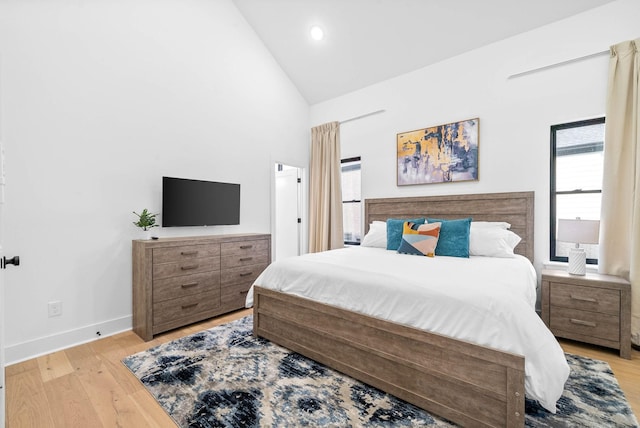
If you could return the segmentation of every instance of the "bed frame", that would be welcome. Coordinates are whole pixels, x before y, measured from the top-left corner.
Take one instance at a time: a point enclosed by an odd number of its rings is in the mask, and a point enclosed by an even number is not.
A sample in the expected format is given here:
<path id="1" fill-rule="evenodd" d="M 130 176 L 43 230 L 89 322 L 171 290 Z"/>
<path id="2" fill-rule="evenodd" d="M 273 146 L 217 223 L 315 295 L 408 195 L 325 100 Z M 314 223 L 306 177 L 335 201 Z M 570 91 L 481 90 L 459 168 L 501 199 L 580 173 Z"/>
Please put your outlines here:
<path id="1" fill-rule="evenodd" d="M 501 427 L 524 427 L 524 357 L 342 309 L 332 306 L 256 286 L 254 290 L 254 334 L 277 343 L 462 426 Z M 533 260 L 533 216 L 534 192 L 372 199 L 365 201 L 365 229 L 372 220 L 385 220 L 389 218 L 413 218 L 423 216 L 442 218 L 457 218 L 470 216 L 477 221 L 506 221 L 512 224 L 512 230 L 523 238 L 515 251 Z"/>

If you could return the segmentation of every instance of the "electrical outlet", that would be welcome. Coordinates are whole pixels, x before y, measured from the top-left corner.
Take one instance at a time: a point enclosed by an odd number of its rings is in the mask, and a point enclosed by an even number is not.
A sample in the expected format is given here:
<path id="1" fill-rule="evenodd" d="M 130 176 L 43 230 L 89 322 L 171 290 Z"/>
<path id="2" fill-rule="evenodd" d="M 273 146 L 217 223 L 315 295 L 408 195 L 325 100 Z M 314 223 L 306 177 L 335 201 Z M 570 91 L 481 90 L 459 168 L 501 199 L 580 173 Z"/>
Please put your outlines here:
<path id="1" fill-rule="evenodd" d="M 48 316 L 51 317 L 60 316 L 62 313 L 62 302 L 60 301 L 52 301 L 48 303 Z"/>

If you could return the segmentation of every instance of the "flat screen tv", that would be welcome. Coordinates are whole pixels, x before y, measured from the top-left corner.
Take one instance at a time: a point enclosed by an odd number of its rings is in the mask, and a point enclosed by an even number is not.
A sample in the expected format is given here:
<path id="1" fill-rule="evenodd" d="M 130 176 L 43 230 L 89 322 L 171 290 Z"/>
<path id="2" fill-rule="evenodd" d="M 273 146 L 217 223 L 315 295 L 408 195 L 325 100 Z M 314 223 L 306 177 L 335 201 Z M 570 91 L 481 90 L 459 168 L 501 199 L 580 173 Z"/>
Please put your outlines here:
<path id="1" fill-rule="evenodd" d="M 240 184 L 227 183 L 168 177 L 163 177 L 162 198 L 162 227 L 189 226 L 238 225 L 240 216 Z"/>

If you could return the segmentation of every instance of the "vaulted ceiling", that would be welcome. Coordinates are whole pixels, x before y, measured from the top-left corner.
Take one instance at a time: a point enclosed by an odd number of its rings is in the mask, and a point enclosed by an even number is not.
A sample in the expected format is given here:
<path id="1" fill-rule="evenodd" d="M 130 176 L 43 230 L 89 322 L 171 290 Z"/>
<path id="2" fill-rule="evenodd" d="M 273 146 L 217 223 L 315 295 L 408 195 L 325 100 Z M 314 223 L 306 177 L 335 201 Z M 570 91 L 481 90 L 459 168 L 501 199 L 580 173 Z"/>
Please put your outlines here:
<path id="1" fill-rule="evenodd" d="M 614 0 L 334 0 L 233 0 L 240 11 L 309 103 L 314 104 L 429 65 L 477 48 L 536 28 L 602 5 Z M 308 31 L 316 24 L 324 30 L 325 36 L 321 41 L 312 40 Z"/>

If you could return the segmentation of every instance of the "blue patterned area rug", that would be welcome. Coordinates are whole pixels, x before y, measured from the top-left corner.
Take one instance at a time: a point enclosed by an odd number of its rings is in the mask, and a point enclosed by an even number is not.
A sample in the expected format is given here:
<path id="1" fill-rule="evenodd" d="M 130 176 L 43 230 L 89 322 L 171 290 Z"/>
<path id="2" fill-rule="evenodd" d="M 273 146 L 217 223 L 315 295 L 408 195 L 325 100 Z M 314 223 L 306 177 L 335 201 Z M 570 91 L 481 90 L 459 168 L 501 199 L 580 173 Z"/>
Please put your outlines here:
<path id="1" fill-rule="evenodd" d="M 252 316 L 236 321 L 182 338 L 125 358 L 123 362 L 144 385 L 176 423 L 180 427 L 297 427 L 301 426 L 360 427 L 450 427 L 454 425 L 405 402 L 263 339 L 252 337 Z M 604 362 L 567 354 L 571 374 L 555 415 L 544 410 L 534 401 L 526 399 L 526 427 L 637 427 L 637 422 L 608 364 Z"/>

